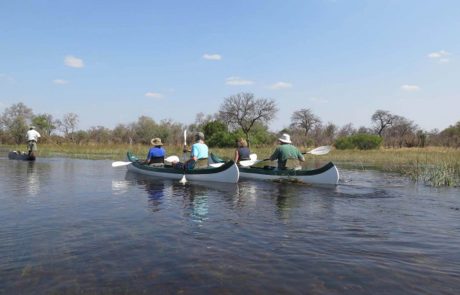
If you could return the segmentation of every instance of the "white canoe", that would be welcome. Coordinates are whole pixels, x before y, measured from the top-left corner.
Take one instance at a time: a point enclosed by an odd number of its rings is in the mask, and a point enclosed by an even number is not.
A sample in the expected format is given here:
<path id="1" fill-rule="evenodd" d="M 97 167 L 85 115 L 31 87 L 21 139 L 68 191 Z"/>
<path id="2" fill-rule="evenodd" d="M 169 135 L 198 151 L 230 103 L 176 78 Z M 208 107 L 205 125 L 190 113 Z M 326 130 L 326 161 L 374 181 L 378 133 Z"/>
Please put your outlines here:
<path id="1" fill-rule="evenodd" d="M 187 181 L 219 182 L 230 183 L 237 183 L 239 178 L 239 170 L 236 164 L 232 161 L 227 162 L 223 165 L 219 167 L 214 167 L 200 168 L 189 170 L 177 169 L 170 166 L 160 167 L 151 166 L 140 163 L 137 157 L 128 151 L 127 158 L 130 163 L 127 167 L 128 170 L 138 173 L 155 177 L 167 178 L 171 179 L 180 180 L 185 176 Z"/>
<path id="2" fill-rule="evenodd" d="M 264 167 L 245 167 L 239 166 L 240 178 L 245 179 L 280 181 L 287 181 L 300 182 L 310 184 L 321 184 L 334 185 L 338 184 L 339 178 L 339 172 L 336 166 L 331 162 L 330 162 L 320 168 L 308 170 L 304 169 L 298 170 L 289 169 L 285 170 L 278 170 L 277 168 L 268 166 Z M 222 159 L 211 153 L 210 162 L 220 162 Z"/>

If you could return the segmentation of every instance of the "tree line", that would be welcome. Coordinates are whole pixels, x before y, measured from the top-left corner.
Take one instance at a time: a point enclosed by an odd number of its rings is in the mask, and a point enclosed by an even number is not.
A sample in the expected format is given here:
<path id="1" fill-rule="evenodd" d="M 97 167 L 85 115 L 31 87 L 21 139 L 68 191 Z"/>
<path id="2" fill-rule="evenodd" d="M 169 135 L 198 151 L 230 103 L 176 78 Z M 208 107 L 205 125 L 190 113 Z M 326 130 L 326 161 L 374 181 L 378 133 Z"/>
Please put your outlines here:
<path id="1" fill-rule="evenodd" d="M 0 144 L 25 144 L 25 134 L 31 124 L 42 134 L 41 143 L 107 144 L 148 144 L 153 137 L 160 137 L 167 145 L 183 145 L 183 130 L 187 129 L 191 135 L 196 131 L 204 132 L 208 145 L 212 147 L 233 147 L 236 139 L 243 137 L 253 146 L 273 145 L 280 134 L 289 133 L 295 145 L 304 146 L 334 145 L 338 148 L 374 148 L 382 145 L 386 147 L 410 147 L 443 146 L 459 148 L 460 144 L 460 121 L 441 131 L 437 130 L 425 131 L 411 120 L 384 110 L 376 110 L 370 118 L 371 125 L 355 128 L 352 123 L 340 127 L 330 121 L 325 123 L 309 108 L 302 108 L 292 113 L 289 126 L 275 132 L 269 130 L 269 124 L 276 116 L 278 109 L 276 102 L 269 98 L 257 98 L 251 93 L 243 92 L 224 98 L 216 114 L 198 113 L 194 122 L 188 125 L 168 119 L 158 121 L 148 116 L 141 116 L 134 122 L 126 124 L 119 124 L 112 129 L 101 126 L 95 126 L 85 130 L 78 129 L 79 119 L 78 113 L 67 113 L 61 118 L 55 118 L 49 113 L 35 114 L 32 109 L 20 102 L 6 108 L 0 118 Z"/>

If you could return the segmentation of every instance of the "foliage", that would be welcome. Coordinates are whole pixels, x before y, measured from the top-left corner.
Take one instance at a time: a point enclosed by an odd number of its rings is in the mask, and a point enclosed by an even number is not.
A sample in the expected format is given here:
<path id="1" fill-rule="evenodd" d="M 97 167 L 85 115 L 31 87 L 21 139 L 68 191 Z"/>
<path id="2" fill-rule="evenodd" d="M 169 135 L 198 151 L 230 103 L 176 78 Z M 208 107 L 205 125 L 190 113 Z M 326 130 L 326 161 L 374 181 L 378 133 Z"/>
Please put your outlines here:
<path id="1" fill-rule="evenodd" d="M 383 140 L 382 138 L 376 135 L 368 134 L 364 134 L 360 133 L 362 134 L 357 134 L 344 137 L 337 139 L 334 146 L 338 149 L 354 149 L 356 148 L 362 150 L 376 149 L 380 146 Z"/>
<path id="2" fill-rule="evenodd" d="M 25 135 L 28 129 L 28 125 L 31 123 L 33 116 L 33 111 L 28 107 L 22 103 L 17 103 L 19 104 L 14 104 L 10 107 L 6 108 L 3 114 L 0 119 L 2 128 L 7 131 L 16 144 L 25 142 Z"/>
<path id="3" fill-rule="evenodd" d="M 51 114 L 44 113 L 36 116 L 32 118 L 32 124 L 34 125 L 45 134 L 41 134 L 44 135 L 50 136 L 53 130 L 54 131 L 57 127 L 57 126 L 56 122 Z"/>

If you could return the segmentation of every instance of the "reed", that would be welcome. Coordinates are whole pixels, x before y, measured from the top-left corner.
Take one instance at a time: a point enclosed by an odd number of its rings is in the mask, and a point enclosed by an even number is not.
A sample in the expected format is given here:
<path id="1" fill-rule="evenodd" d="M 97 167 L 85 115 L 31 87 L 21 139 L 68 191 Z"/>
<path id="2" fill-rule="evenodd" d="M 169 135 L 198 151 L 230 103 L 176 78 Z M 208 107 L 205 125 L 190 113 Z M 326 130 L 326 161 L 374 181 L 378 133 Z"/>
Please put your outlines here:
<path id="1" fill-rule="evenodd" d="M 308 162 L 315 163 L 331 161 L 344 166 L 348 165 L 356 167 L 370 167 L 384 171 L 399 173 L 409 177 L 413 180 L 422 182 L 432 186 L 460 186 L 460 149 L 437 147 L 428 147 L 426 148 L 404 148 L 369 150 L 333 150 L 329 154 L 321 156 L 306 155 Z M 39 144 L 39 157 L 45 157 L 58 156 L 89 159 L 99 159 L 122 160 L 126 158 L 126 151 L 130 150 L 141 158 L 146 156 L 149 146 L 145 145 L 112 144 L 114 145 L 100 144 L 77 145 L 73 144 L 56 144 Z M 257 153 L 259 159 L 268 158 L 274 150 L 274 146 L 252 147 L 251 152 Z M 234 153 L 234 148 L 212 148 L 209 150 L 224 158 L 232 160 Z M 182 146 L 165 146 L 168 155 L 177 155 L 182 158 Z M 24 150 L 25 146 L 2 146 L 2 149 L 19 150 Z M 301 148 L 302 151 L 308 151 L 308 149 Z"/>

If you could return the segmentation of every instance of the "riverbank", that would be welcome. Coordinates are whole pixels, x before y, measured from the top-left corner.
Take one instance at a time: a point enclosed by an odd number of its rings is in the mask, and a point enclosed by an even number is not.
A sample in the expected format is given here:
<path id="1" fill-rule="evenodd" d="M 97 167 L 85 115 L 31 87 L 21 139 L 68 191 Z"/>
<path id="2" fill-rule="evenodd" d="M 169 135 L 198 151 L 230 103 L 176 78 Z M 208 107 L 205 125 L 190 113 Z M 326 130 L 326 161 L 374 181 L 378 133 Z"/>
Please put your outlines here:
<path id="1" fill-rule="evenodd" d="M 324 162 L 331 161 L 345 165 L 370 167 L 388 172 L 396 172 L 408 177 L 415 181 L 420 181 L 432 186 L 460 186 L 460 149 L 436 147 L 429 147 L 425 148 L 409 148 L 366 150 L 333 150 L 326 155 L 320 156 L 307 155 L 307 159 L 311 162 Z M 140 156 L 147 154 L 149 146 L 143 145 L 129 145 L 125 144 L 109 145 L 39 144 L 39 157 L 47 157 L 60 156 L 85 159 L 99 159 L 120 160 L 125 159 L 127 149 Z M 252 148 L 252 152 L 257 153 L 260 160 L 269 157 L 274 147 L 258 147 Z M 234 150 L 230 148 L 211 148 L 210 151 L 229 159 L 233 157 Z M 164 146 L 169 155 L 182 155 L 182 146 Z M 24 150 L 25 146 L 2 146 L 2 150 Z M 309 149 L 302 150 L 307 152 Z"/>

